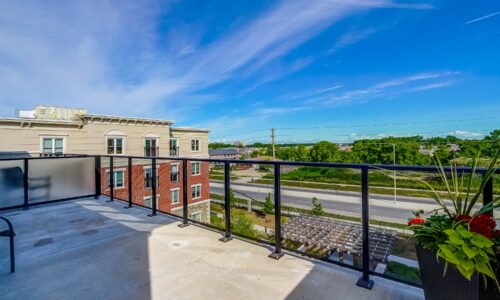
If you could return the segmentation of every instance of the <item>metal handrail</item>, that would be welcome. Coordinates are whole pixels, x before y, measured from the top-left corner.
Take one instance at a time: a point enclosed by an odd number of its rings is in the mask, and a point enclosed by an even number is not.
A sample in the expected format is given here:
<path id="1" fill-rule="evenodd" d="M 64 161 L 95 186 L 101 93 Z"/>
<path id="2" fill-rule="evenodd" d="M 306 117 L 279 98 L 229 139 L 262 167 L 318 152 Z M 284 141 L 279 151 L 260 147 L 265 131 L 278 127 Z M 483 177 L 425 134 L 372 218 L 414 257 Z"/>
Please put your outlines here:
<path id="1" fill-rule="evenodd" d="M 356 284 L 362 287 L 371 288 L 373 283 L 369 276 L 374 273 L 369 268 L 370 263 L 367 250 L 369 246 L 369 191 L 368 174 L 370 170 L 385 170 L 427 172 L 437 173 L 440 169 L 435 166 L 417 166 L 373 164 L 361 164 L 326 162 L 267 161 L 255 160 L 239 160 L 215 159 L 200 157 L 153 157 L 122 155 L 86 155 L 77 154 L 57 156 L 20 158 L 0 158 L 0 161 L 15 160 L 22 160 L 24 164 L 24 177 L 25 201 L 23 206 L 0 208 L 2 210 L 22 207 L 26 209 L 31 206 L 92 196 L 98 198 L 101 194 L 101 158 L 109 158 L 109 168 L 113 169 L 113 159 L 128 159 L 128 200 L 120 199 L 128 202 L 128 207 L 132 207 L 132 159 L 151 160 L 153 173 L 151 178 L 156 178 L 156 165 L 158 161 L 163 160 L 178 161 L 182 162 L 182 187 L 183 203 L 182 227 L 188 225 L 188 221 L 199 223 L 188 218 L 188 179 L 187 170 L 189 161 L 222 163 L 224 167 L 225 225 L 223 241 L 229 241 L 232 237 L 230 218 L 231 211 L 230 206 L 230 181 L 231 164 L 254 164 L 274 166 L 274 188 L 275 238 L 273 242 L 275 248 L 271 257 L 278 259 L 283 255 L 281 235 L 281 199 L 280 172 L 281 166 L 297 166 L 343 168 L 355 169 L 361 171 L 361 199 L 363 246 L 362 268 L 357 269 L 362 272 L 362 276 Z M 73 158 L 95 158 L 95 194 L 35 203 L 29 203 L 28 190 L 29 190 L 28 171 L 30 160 L 47 159 L 70 159 Z M 493 181 L 491 176 L 483 191 L 483 203 L 493 202 Z M 445 172 L 453 170 L 469 173 L 473 171 L 479 174 L 486 174 L 486 168 L 454 167 L 447 166 L 443 168 Z M 157 213 L 156 197 L 157 182 L 153 179 L 152 186 L 153 191 L 152 196 L 153 203 L 151 217 Z M 115 199 L 114 190 L 114 174 L 110 171 L 110 200 Z M 500 168 L 496 168 L 495 174 L 500 174 Z M 393 281 L 402 281 L 397 279 Z"/>

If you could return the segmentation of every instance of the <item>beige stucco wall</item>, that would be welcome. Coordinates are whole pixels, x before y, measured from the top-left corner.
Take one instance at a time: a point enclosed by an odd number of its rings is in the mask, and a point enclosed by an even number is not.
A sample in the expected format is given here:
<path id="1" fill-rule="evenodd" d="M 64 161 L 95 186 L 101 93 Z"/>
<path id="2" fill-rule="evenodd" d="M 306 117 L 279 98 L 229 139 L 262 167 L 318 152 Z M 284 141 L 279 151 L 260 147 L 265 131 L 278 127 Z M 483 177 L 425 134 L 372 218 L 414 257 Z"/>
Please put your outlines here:
<path id="1" fill-rule="evenodd" d="M 198 156 L 203 157 L 208 156 L 208 132 L 201 132 L 193 131 L 195 132 L 190 132 L 183 130 L 172 128 L 171 134 L 172 138 L 176 138 L 179 139 L 180 155 L 178 156 Z M 195 152 L 191 151 L 191 139 L 200 139 L 200 152 Z"/>
<path id="2" fill-rule="evenodd" d="M 113 122 L 114 123 L 91 122 L 85 125 L 76 123 L 72 124 L 42 124 L 33 122 L 29 127 L 18 122 L 0 122 L 0 152 L 23 151 L 27 151 L 33 154 L 38 154 L 41 150 L 41 137 L 65 137 L 65 153 L 92 154 L 106 154 L 106 138 L 114 131 L 118 131 L 122 133 L 124 137 L 124 155 L 144 156 L 144 138 L 149 134 L 158 136 L 160 151 L 160 156 L 169 156 L 169 141 L 171 137 L 171 129 L 169 125 L 140 124 Z M 189 132 L 184 130 L 172 133 L 173 137 L 179 139 L 180 152 L 180 156 L 208 156 L 208 132 Z M 200 152 L 191 152 L 191 138 L 200 138 Z"/>

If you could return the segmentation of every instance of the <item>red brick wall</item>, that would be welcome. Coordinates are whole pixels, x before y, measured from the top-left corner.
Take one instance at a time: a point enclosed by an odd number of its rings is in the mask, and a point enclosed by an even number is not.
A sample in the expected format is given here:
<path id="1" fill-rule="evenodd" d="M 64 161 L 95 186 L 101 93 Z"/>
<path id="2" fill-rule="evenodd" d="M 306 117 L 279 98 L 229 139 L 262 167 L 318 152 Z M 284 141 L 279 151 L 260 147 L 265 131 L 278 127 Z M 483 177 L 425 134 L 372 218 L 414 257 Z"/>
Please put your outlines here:
<path id="1" fill-rule="evenodd" d="M 161 161 L 157 163 L 158 167 L 159 183 L 157 187 L 158 201 L 158 209 L 167 212 L 171 212 L 172 208 L 182 207 L 183 200 L 182 179 L 182 161 Z M 188 203 L 195 203 L 209 199 L 210 192 L 209 181 L 209 162 L 200 162 L 200 175 L 191 175 L 191 163 L 189 160 L 187 164 L 188 186 Z M 132 191 L 133 195 L 132 199 L 133 203 L 144 205 L 144 196 L 152 196 L 152 188 L 145 189 L 144 174 L 145 166 L 152 166 L 147 164 L 134 164 L 132 167 Z M 114 197 L 120 199 L 128 201 L 128 166 L 114 166 L 114 170 L 124 170 L 124 188 L 114 188 Z M 109 168 L 101 168 L 101 191 L 103 195 L 110 195 L 110 191 L 107 185 L 109 173 Z M 178 182 L 171 182 L 171 163 L 179 163 L 179 178 Z M 201 193 L 201 198 L 193 200 L 191 193 L 191 185 L 202 184 Z M 179 203 L 171 205 L 170 190 L 173 188 L 179 188 Z"/>

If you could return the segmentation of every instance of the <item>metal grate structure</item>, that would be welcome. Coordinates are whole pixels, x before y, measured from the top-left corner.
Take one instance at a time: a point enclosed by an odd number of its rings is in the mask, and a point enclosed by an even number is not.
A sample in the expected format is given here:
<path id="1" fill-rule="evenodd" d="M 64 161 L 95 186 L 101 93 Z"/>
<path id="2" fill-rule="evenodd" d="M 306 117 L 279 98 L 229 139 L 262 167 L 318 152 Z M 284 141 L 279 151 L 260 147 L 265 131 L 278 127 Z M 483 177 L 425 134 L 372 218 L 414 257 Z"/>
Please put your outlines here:
<path id="1" fill-rule="evenodd" d="M 360 256 L 362 255 L 362 228 L 361 224 L 350 222 L 330 219 L 321 217 L 305 215 L 301 215 L 291 219 L 283 226 L 283 238 L 303 244 L 308 248 L 316 248 L 323 249 L 330 254 L 337 251 L 341 257 L 345 254 Z M 385 263 L 392 250 L 393 245 L 396 238 L 396 231 L 370 227 L 369 234 L 369 255 L 370 259 Z"/>

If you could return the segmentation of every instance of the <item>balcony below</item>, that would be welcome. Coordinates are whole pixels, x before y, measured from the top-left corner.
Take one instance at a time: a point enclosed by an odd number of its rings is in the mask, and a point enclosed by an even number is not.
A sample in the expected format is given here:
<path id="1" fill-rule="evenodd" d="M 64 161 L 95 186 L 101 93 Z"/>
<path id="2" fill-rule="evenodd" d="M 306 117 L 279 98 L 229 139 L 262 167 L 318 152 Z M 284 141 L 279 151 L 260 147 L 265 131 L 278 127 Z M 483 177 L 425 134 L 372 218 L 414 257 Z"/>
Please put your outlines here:
<path id="1" fill-rule="evenodd" d="M 267 257 L 273 250 L 264 246 L 237 239 L 224 243 L 219 241 L 220 234 L 194 225 L 183 228 L 177 226 L 180 222 L 163 214 L 148 218 L 148 210 L 138 207 L 124 210 L 124 202 L 104 202 L 108 198 L 103 197 L 99 200 L 87 199 L 33 207 L 26 211 L 20 210 L 1 212 L 1 216 L 8 217 L 15 226 L 17 271 L 12 274 L 8 273 L 8 242 L 0 239 L 0 293 L 3 299 L 295 299 L 423 299 L 423 292 L 419 289 L 373 276 L 375 284 L 372 290 L 357 287 L 355 283 L 360 273 L 288 253 L 278 261 Z"/>

